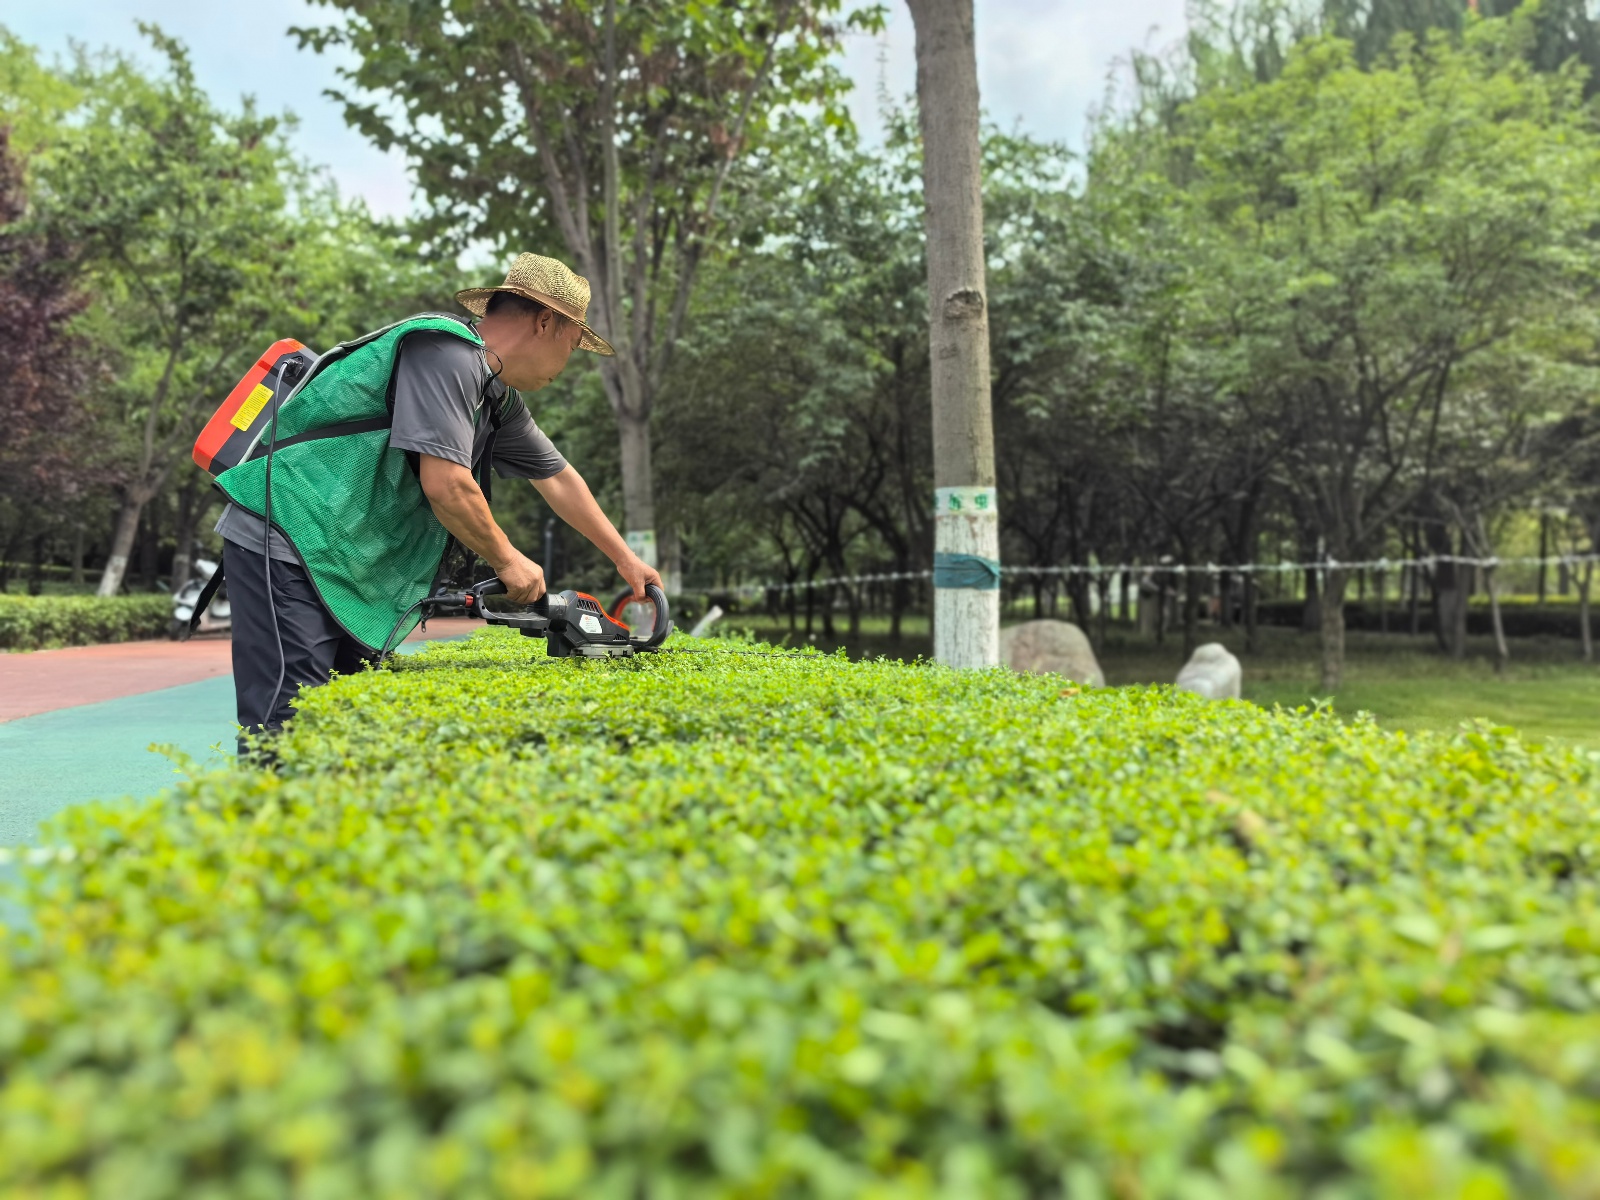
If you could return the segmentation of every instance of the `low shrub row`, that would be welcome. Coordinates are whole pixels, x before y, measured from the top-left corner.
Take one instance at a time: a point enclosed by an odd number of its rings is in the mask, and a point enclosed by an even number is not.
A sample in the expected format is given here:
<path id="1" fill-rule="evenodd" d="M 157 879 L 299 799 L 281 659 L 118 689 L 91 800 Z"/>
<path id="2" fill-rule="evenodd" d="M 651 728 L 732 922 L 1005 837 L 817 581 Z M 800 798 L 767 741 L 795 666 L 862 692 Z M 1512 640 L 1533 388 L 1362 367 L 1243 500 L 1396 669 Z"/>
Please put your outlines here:
<path id="1" fill-rule="evenodd" d="M 70 811 L 51 833 L 69 852 L 25 885 L 37 930 L 9 936 L 0 959 L 0 1193 L 12 1196 L 1034 1197 L 1117 1198 L 1593 1197 L 1600 1194 L 1600 781 L 1594 756 L 1526 745 L 1503 729 L 1410 739 L 1362 722 L 1201 700 L 1165 689 L 1086 690 L 1054 680 L 675 641 L 667 653 L 625 661 L 546 660 L 537 644 L 489 631 L 307 694 L 281 745 L 281 771 L 203 774 L 156 803 Z"/>
<path id="2" fill-rule="evenodd" d="M 69 596 L 19 596 L 0 594 L 0 650 L 29 650 L 160 637 L 166 635 L 172 614 L 171 597 L 157 594 L 109 597 Z"/>
<path id="3" fill-rule="evenodd" d="M 1559 602 L 1540 605 L 1535 602 L 1502 603 L 1502 624 L 1507 637 L 1528 637 L 1543 636 L 1576 639 L 1580 638 L 1579 609 L 1575 602 Z M 1299 600 L 1264 602 L 1259 607 L 1259 618 L 1262 624 L 1299 627 L 1303 624 L 1305 604 Z M 1344 615 L 1347 629 L 1374 632 L 1385 629 L 1385 616 L 1373 601 L 1346 603 Z M 1492 615 L 1487 601 L 1479 601 L 1468 607 L 1467 630 L 1470 635 L 1487 636 L 1493 633 Z M 1387 609 L 1387 632 L 1400 633 L 1410 631 L 1409 607 L 1392 601 Z M 1436 624 L 1432 608 L 1425 603 L 1419 611 L 1418 633 L 1432 633 Z M 1600 613 L 1594 617 L 1596 637 L 1600 637 Z"/>

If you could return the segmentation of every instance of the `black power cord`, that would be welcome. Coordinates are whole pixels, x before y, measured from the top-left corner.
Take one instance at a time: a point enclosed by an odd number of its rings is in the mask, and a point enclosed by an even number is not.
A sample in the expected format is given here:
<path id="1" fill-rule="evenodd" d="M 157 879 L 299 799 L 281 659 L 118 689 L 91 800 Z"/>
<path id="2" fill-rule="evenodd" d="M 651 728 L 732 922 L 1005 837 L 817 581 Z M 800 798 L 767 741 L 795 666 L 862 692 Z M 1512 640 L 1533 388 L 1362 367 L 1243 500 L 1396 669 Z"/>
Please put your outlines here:
<path id="1" fill-rule="evenodd" d="M 270 613 L 274 637 L 279 657 L 279 670 L 274 690 L 258 725 L 263 737 L 277 705 L 286 677 L 286 658 L 276 605 L 272 590 L 272 478 L 280 409 L 289 396 L 273 399 L 266 458 L 264 492 L 264 524 L 262 538 L 262 550 L 265 562 L 266 597 Z M 286 366 L 280 373 L 280 387 L 289 387 L 299 379 L 291 380 Z"/>
<path id="2" fill-rule="evenodd" d="M 272 476 L 277 435 L 278 407 L 275 404 L 271 422 L 265 472 L 264 524 L 262 539 L 262 550 L 265 560 L 266 593 L 279 660 L 279 670 L 274 690 L 259 723 L 263 734 L 272 715 L 275 711 L 286 675 L 286 659 L 272 586 L 271 550 L 272 512 Z"/>

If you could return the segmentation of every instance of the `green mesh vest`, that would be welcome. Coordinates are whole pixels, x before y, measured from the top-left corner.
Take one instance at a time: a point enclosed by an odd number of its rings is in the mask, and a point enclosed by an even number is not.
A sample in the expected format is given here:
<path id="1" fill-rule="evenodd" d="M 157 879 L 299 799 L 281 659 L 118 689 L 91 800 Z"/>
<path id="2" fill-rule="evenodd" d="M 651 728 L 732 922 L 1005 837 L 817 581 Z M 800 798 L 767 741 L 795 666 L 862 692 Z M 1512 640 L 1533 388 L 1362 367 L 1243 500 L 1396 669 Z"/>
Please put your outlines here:
<path id="1" fill-rule="evenodd" d="M 403 337 L 424 330 L 450 333 L 479 346 L 483 342 L 467 323 L 444 315 L 423 315 L 339 345 L 321 357 L 279 411 L 271 476 L 271 521 L 294 546 L 327 608 L 350 635 L 374 653 L 391 637 L 401 640 L 420 619 L 412 614 L 396 629 L 406 611 L 428 592 L 441 561 L 448 534 L 433 513 L 405 453 L 389 446 L 391 380 Z M 217 476 L 216 485 L 236 504 L 263 518 L 267 507 L 267 443 L 269 432 L 246 460 Z"/>

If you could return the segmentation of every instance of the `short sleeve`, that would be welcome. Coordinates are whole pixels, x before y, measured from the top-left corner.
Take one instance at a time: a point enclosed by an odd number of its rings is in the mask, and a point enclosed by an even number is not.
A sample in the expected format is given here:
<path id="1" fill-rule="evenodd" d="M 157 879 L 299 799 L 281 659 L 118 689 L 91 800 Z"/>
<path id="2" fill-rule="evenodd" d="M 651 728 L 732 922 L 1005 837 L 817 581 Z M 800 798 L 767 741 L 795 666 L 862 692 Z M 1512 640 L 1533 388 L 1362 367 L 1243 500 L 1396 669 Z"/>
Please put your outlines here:
<path id="1" fill-rule="evenodd" d="M 394 405 L 390 447 L 434 456 L 470 468 L 473 462 L 477 413 L 487 372 L 479 348 L 458 336 L 438 331 L 421 331 L 404 338 L 394 380 Z"/>
<path id="2" fill-rule="evenodd" d="M 494 467 L 500 476 L 538 480 L 550 478 L 560 473 L 568 464 L 547 435 L 535 424 L 519 394 L 507 393 L 502 412 L 502 421 L 494 441 Z"/>

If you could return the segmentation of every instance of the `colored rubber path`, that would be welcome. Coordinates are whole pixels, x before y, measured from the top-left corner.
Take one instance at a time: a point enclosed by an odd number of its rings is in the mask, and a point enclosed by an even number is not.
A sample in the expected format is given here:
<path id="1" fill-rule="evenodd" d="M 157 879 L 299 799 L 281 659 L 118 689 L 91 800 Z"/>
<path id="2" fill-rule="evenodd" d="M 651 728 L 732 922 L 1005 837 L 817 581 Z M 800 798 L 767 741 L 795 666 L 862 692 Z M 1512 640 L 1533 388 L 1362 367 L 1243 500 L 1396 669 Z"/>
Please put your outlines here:
<path id="1" fill-rule="evenodd" d="M 55 710 L 99 702 L 231 674 L 231 640 L 213 636 L 182 643 L 167 641 L 144 641 L 0 655 L 0 723 Z"/>
<path id="2" fill-rule="evenodd" d="M 152 642 L 0 655 L 0 848 L 36 844 L 40 823 L 69 805 L 93 799 L 146 798 L 174 783 L 176 763 L 148 748 L 155 744 L 170 745 L 203 767 L 222 765 L 232 758 L 236 731 L 229 642 L 224 638 L 177 643 Z M 415 632 L 408 643 L 463 636 L 477 623 L 460 619 L 430 621 L 427 633 Z"/>

